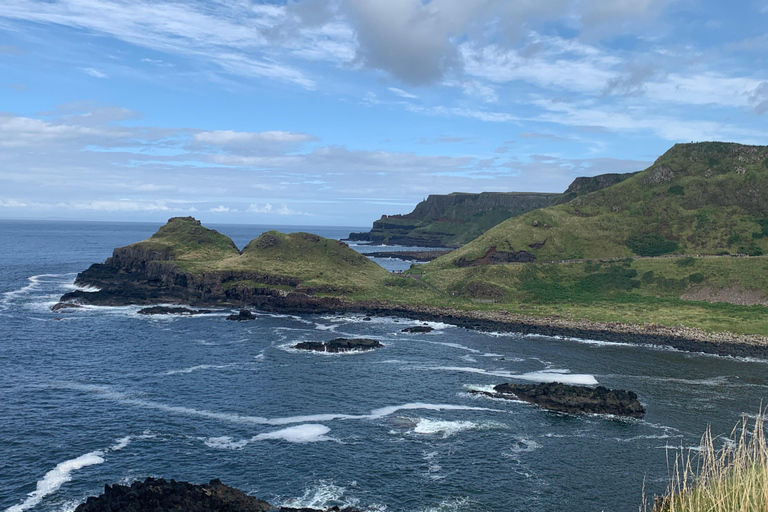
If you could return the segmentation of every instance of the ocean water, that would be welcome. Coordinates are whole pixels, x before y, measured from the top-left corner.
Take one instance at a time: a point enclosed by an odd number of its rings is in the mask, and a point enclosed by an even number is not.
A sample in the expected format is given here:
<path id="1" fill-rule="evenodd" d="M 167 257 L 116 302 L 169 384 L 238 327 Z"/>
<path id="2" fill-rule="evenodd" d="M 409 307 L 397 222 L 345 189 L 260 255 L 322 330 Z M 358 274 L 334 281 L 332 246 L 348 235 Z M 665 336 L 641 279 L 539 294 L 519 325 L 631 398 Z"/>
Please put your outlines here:
<path id="1" fill-rule="evenodd" d="M 276 504 L 317 507 L 350 504 L 368 511 L 637 511 L 644 484 L 647 495 L 662 492 L 675 450 L 695 447 L 708 424 L 719 434 L 728 434 L 744 414 L 755 414 L 768 399 L 768 361 L 732 359 L 652 347 L 471 331 L 438 323 L 431 334 L 402 334 L 400 330 L 417 323 L 401 318 L 364 319 L 356 315 L 314 316 L 259 315 L 255 322 L 225 322 L 226 311 L 203 317 L 139 316 L 136 307 L 88 308 L 71 313 L 51 312 L 48 308 L 73 285 L 75 273 L 110 256 L 112 248 L 145 239 L 159 226 L 140 224 L 0 221 L 0 511 L 67 511 L 113 482 L 127 483 L 150 476 L 202 482 L 215 478 Z M 503 382 L 535 382 L 551 380 L 636 390 L 648 411 L 644 420 L 552 413 L 525 403 L 484 398 L 467 393 Z M 340 336 L 364 336 L 379 339 L 385 347 L 368 353 L 334 355 L 297 352 L 290 346 L 302 340 L 326 340 Z M 266 227 L 215 226 L 242 246 Z M 304 228 L 320 235 L 342 237 L 353 229 Z"/>

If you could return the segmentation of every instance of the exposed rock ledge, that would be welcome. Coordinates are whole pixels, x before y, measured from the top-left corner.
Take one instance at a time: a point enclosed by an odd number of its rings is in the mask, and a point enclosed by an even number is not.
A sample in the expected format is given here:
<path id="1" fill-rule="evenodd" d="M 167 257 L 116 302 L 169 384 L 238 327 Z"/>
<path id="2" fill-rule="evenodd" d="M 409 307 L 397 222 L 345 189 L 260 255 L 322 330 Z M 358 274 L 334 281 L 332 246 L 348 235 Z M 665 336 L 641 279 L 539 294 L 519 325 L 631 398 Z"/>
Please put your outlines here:
<path id="1" fill-rule="evenodd" d="M 218 479 L 211 480 L 208 484 L 194 484 L 169 480 L 148 478 L 143 482 L 134 482 L 130 487 L 117 484 L 112 486 L 106 485 L 103 494 L 97 497 L 90 497 L 76 508 L 75 512 L 228 512 L 323 512 L 318 509 L 281 507 L 276 507 L 263 500 L 248 495 L 237 489 L 225 485 Z M 349 507 L 342 509 L 332 507 L 324 512 L 360 512 L 359 509 Z"/>
<path id="2" fill-rule="evenodd" d="M 355 338 L 349 339 L 341 338 L 337 338 L 326 342 L 302 342 L 292 346 L 296 349 L 312 351 L 333 353 L 348 352 L 359 352 L 372 350 L 384 346 L 376 340 L 361 338 Z"/>
<path id="3" fill-rule="evenodd" d="M 595 388 L 584 386 L 575 386 L 554 382 L 539 384 L 501 384 L 494 387 L 494 393 L 482 391 L 472 390 L 474 394 L 482 394 L 497 398 L 517 399 L 532 403 L 551 410 L 572 413 L 584 413 L 601 414 L 642 418 L 645 410 L 638 400 L 635 392 L 622 390 L 611 390 L 601 385 Z"/>

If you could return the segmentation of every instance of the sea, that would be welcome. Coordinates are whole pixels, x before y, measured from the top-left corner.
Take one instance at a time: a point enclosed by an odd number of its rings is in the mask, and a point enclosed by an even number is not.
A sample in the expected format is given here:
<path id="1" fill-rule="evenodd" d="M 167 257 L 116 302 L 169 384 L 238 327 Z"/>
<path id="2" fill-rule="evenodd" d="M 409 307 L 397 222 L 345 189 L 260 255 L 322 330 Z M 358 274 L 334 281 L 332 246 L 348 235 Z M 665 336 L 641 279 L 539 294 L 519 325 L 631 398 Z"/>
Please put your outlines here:
<path id="1" fill-rule="evenodd" d="M 369 322 L 359 315 L 290 315 L 259 313 L 253 322 L 226 322 L 229 309 L 194 317 L 137 315 L 138 307 L 90 307 L 66 313 L 49 310 L 61 294 L 73 289 L 76 273 L 109 257 L 113 248 L 148 238 L 160 224 L 1 220 L 0 231 L 0 511 L 66 512 L 112 483 L 126 484 L 149 477 L 204 483 L 214 478 L 277 505 L 320 508 L 351 505 L 366 511 L 440 512 L 579 511 L 637 511 L 646 498 L 663 492 L 677 454 L 695 454 L 702 434 L 710 425 L 720 447 L 741 419 L 755 416 L 768 401 L 768 359 L 741 359 L 676 351 L 670 348 L 470 330 L 441 323 L 428 324 L 436 330 L 425 334 L 403 334 L 402 328 L 422 324 L 402 317 L 373 317 Z M 499 400 L 469 393 L 505 382 L 531 383 L 551 381 L 634 390 L 648 411 L 644 419 L 554 413 L 523 402 Z M 324 341 L 337 337 L 364 337 L 378 339 L 384 347 L 367 353 L 333 354 L 300 352 L 291 347 L 299 341 Z M 212 225 L 241 246 L 274 226 Z M 339 239 L 364 228 L 309 227 L 287 228 Z M 410 267 L 408 261 L 376 260 L 392 271 Z M 382 249 L 352 244 L 362 252 Z"/>

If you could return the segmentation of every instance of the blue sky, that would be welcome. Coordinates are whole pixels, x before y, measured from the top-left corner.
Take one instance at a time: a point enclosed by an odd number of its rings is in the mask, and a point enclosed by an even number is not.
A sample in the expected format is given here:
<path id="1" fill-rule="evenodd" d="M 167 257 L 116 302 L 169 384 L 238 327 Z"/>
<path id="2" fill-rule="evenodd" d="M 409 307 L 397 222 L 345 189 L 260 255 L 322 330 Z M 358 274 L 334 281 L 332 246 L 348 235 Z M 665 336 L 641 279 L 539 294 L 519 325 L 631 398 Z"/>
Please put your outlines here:
<path id="1" fill-rule="evenodd" d="M 717 1 L 671 0 L 297 0 L 285 1 L 5 0 L 0 11 L 0 218 L 44 218 L 96 220 L 163 220 L 176 215 L 194 215 L 205 222 L 292 225 L 368 225 L 383 214 L 407 213 L 427 195 L 464 191 L 563 191 L 576 176 L 642 170 L 675 143 L 712 139 L 766 145 L 768 100 L 768 0 Z"/>

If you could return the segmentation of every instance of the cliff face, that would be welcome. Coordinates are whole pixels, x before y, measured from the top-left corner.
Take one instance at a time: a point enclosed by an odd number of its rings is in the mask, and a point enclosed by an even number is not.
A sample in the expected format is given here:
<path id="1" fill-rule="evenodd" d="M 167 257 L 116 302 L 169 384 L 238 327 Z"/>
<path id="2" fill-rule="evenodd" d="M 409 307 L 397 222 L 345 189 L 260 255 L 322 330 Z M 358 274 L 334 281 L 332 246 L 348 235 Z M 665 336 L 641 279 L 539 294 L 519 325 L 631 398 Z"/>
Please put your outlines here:
<path id="1" fill-rule="evenodd" d="M 566 203 L 580 196 L 613 186 L 638 173 L 634 173 L 617 174 L 613 173 L 605 174 L 592 177 L 579 177 L 575 179 L 564 193 L 550 204 L 555 205 Z"/>
<path id="2" fill-rule="evenodd" d="M 467 243 L 495 225 L 507 219 L 547 205 L 560 194 L 483 192 L 478 194 L 462 193 L 454 193 L 446 195 L 430 195 L 426 200 L 419 203 L 410 214 L 385 216 L 374 222 L 372 230 L 366 233 L 350 233 L 350 240 L 417 246 L 444 247 L 456 247 Z"/>

